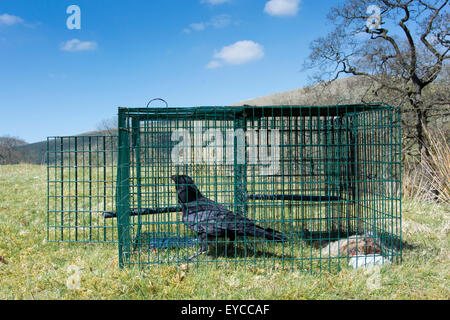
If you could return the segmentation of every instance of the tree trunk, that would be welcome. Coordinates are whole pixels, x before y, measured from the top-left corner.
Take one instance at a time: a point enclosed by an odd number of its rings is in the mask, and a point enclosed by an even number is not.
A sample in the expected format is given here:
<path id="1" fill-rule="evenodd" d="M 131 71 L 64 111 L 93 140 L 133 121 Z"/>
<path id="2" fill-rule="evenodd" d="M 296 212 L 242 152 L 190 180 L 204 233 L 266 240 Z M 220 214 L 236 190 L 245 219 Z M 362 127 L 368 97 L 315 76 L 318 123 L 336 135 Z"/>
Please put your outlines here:
<path id="1" fill-rule="evenodd" d="M 423 155 L 429 156 L 429 152 L 425 132 L 427 128 L 428 119 L 428 115 L 422 97 L 422 88 L 419 84 L 415 83 L 413 85 L 413 90 L 409 95 L 411 103 L 415 112 L 417 117 L 416 130 L 417 139 L 419 146 L 419 151 L 422 159 Z"/>
<path id="2" fill-rule="evenodd" d="M 416 111 L 417 119 L 416 130 L 417 138 L 419 145 L 419 149 L 421 156 L 423 155 L 430 156 L 429 151 L 427 145 L 427 139 L 425 135 L 425 131 L 427 128 L 427 113 L 421 108 L 417 108 Z"/>

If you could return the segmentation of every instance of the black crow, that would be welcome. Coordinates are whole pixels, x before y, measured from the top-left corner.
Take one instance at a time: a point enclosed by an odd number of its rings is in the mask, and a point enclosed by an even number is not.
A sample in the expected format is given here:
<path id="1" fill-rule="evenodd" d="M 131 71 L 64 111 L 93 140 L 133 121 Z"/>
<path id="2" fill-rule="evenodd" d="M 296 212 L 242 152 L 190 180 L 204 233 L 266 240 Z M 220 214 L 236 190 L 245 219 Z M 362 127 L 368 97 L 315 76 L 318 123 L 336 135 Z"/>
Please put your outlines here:
<path id="1" fill-rule="evenodd" d="M 208 239 L 215 237 L 227 238 L 234 242 L 235 236 L 247 236 L 263 238 L 270 240 L 285 240 L 283 234 L 275 230 L 269 228 L 265 229 L 256 225 L 253 221 L 241 215 L 228 210 L 223 206 L 203 196 L 191 177 L 184 175 L 175 175 L 170 178 L 175 182 L 177 193 L 178 201 L 182 208 L 183 215 L 182 220 L 191 230 L 197 233 L 201 244 L 200 252 L 188 258 L 190 260 L 208 251 Z"/>

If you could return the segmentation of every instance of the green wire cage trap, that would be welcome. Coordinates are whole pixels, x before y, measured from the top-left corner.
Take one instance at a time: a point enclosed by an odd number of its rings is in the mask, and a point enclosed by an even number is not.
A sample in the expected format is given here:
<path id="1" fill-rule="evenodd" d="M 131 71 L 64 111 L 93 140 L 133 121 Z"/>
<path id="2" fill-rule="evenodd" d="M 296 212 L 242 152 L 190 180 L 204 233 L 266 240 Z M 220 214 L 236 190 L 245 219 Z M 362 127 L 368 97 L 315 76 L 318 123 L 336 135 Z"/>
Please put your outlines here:
<path id="1" fill-rule="evenodd" d="M 227 263 L 286 267 L 305 270 L 340 269 L 354 255 L 379 254 L 395 263 L 401 260 L 400 141 L 400 114 L 395 108 L 379 104 L 364 105 L 308 106 L 157 108 L 119 108 L 118 137 L 99 138 L 100 143 L 72 140 L 82 138 L 50 138 L 49 143 L 49 233 L 55 241 L 91 241 L 118 242 L 120 266 L 168 263 Z"/>
<path id="2" fill-rule="evenodd" d="M 112 242 L 117 242 L 117 221 L 104 219 L 102 214 L 106 211 L 115 211 L 115 191 L 117 167 L 117 136 L 93 135 L 91 136 L 65 137 L 47 137 L 47 151 L 46 155 L 47 169 L 47 192 L 48 196 L 47 225 L 47 240 L 53 242 Z"/>

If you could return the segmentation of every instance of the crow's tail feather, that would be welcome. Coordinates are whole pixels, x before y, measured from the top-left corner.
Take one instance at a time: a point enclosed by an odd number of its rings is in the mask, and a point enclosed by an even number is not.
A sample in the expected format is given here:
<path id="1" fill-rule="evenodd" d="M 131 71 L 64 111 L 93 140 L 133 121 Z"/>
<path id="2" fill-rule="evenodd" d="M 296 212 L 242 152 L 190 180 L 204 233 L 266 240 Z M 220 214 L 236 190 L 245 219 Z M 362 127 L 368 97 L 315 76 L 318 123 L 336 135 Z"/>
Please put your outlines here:
<path id="1" fill-rule="evenodd" d="M 281 241 L 286 240 L 286 237 L 280 232 L 270 228 L 265 229 L 261 227 L 257 226 L 251 231 L 255 230 L 254 231 L 254 236 L 261 237 L 259 238 L 264 238 L 268 240 L 277 240 Z"/>

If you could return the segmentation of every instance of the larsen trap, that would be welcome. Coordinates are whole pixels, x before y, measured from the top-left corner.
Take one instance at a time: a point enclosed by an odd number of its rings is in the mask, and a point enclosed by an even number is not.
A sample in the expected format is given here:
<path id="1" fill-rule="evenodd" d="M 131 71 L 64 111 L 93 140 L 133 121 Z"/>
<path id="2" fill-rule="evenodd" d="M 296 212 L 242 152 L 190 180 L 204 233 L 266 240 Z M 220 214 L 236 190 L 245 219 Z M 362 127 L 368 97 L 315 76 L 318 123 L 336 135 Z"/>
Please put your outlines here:
<path id="1" fill-rule="evenodd" d="M 86 137 L 50 138 L 48 143 L 49 197 L 48 237 L 55 241 L 88 242 L 119 242 L 119 266 L 171 263 L 247 264 L 315 271 L 338 270 L 356 258 L 375 261 L 381 257 L 395 264 L 401 260 L 400 141 L 400 115 L 397 109 L 380 104 L 360 105 L 308 106 L 158 108 L 119 108 L 118 137 Z"/>
<path id="2" fill-rule="evenodd" d="M 213 263 L 256 264 L 313 270 L 338 269 L 353 255 L 379 254 L 393 262 L 398 262 L 401 256 L 400 229 L 400 127 L 399 114 L 393 108 L 381 105 L 351 105 L 323 107 L 219 107 L 148 109 L 119 109 L 118 167 L 116 200 L 117 204 L 119 252 L 119 265 L 171 263 Z"/>
<path id="3" fill-rule="evenodd" d="M 53 242 L 117 242 L 117 229 L 116 221 L 103 219 L 104 211 L 115 211 L 115 196 L 117 153 L 117 136 L 94 135 L 94 136 L 62 137 L 48 137 L 47 142 L 47 192 L 48 196 L 47 223 L 47 240 Z"/>

